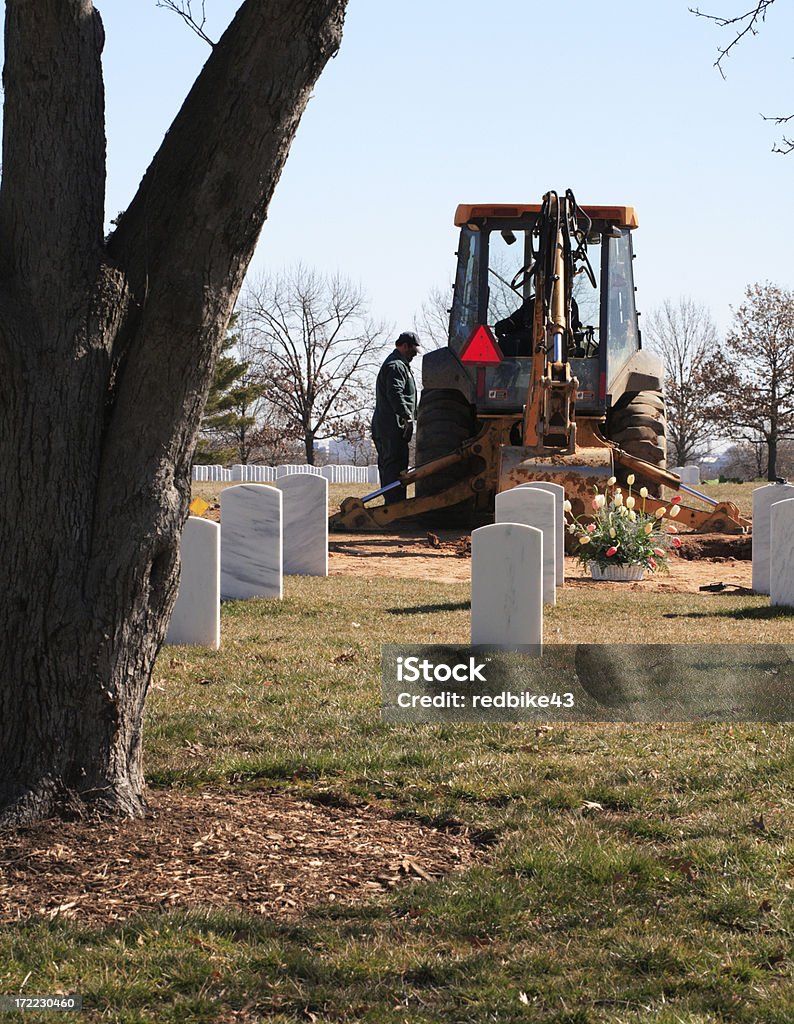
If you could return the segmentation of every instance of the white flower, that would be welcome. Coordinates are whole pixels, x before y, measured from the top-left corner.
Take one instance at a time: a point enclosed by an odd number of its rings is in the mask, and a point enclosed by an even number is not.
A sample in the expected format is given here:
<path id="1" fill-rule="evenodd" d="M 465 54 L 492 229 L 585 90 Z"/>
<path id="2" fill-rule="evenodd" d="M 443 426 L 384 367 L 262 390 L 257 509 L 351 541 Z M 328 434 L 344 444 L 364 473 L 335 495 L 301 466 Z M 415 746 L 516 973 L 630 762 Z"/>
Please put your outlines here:
<path id="1" fill-rule="evenodd" d="M 635 481 L 635 476 L 634 474 L 630 474 L 627 478 L 627 482 L 629 486 L 633 485 Z"/>
<path id="2" fill-rule="evenodd" d="M 648 497 L 648 488 L 643 486 L 640 490 L 640 496 L 644 499 Z"/>
<path id="3" fill-rule="evenodd" d="M 655 510 L 654 515 L 657 519 L 661 519 L 667 512 L 666 508 L 662 507 Z"/>
<path id="4" fill-rule="evenodd" d="M 614 486 L 617 482 L 615 477 L 611 476 L 608 480 L 607 482 L 607 486 Z"/>
<path id="5" fill-rule="evenodd" d="M 612 526 L 609 530 L 609 534 L 610 538 L 615 538 L 616 536 L 616 529 Z"/>
<path id="6" fill-rule="evenodd" d="M 594 499 L 594 504 L 600 508 L 604 506 L 606 502 L 606 497 L 602 494 L 597 494 Z"/>
<path id="7" fill-rule="evenodd" d="M 572 510 L 571 502 L 570 501 L 566 499 L 563 503 L 563 508 L 565 512 L 571 512 Z"/>
<path id="8" fill-rule="evenodd" d="M 680 509 L 678 505 L 674 505 L 676 506 L 671 507 L 668 514 L 671 518 L 675 518 L 679 513 Z"/>
<path id="9" fill-rule="evenodd" d="M 635 522 L 637 517 L 635 512 L 633 510 L 628 512 L 628 515 L 631 522 Z"/>
<path id="10" fill-rule="evenodd" d="M 625 503 L 626 507 L 630 510 L 634 508 L 635 502 L 634 497 L 630 495 L 626 498 Z"/>
<path id="11" fill-rule="evenodd" d="M 616 491 L 613 497 L 612 502 L 613 506 L 618 507 L 618 508 L 623 505 L 623 496 L 620 491 Z"/>

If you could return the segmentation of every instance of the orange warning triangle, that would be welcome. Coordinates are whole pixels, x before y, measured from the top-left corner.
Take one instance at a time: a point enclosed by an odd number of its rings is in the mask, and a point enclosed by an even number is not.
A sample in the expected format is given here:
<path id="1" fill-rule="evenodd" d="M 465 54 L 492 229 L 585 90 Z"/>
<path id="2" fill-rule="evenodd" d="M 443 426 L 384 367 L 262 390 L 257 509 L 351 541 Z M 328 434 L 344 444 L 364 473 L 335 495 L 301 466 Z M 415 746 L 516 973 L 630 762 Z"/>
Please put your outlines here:
<path id="1" fill-rule="evenodd" d="M 482 366 L 497 365 L 505 358 L 493 333 L 488 325 L 478 325 L 461 350 L 459 357 L 464 364 L 470 364 Z"/>

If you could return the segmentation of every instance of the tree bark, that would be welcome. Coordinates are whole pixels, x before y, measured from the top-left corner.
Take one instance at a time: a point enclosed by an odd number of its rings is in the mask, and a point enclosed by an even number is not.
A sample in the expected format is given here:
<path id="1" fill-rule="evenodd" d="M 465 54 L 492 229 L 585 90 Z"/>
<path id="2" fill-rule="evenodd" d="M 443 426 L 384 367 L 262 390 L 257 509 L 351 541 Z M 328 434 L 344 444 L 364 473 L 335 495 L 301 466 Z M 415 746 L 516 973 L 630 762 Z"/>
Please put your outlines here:
<path id="1" fill-rule="evenodd" d="M 147 688 L 177 591 L 179 538 L 190 497 L 190 464 L 200 418 L 221 340 L 310 89 L 339 44 L 346 0 L 247 0 L 209 58 L 111 239 L 103 243 L 105 157 L 101 19 L 89 0 L 7 0 L 4 127 L 0 222 L 0 463 L 4 468 L 4 512 L 0 522 L 0 822 L 20 822 L 92 808 L 136 816 L 145 810 L 140 728 Z"/>

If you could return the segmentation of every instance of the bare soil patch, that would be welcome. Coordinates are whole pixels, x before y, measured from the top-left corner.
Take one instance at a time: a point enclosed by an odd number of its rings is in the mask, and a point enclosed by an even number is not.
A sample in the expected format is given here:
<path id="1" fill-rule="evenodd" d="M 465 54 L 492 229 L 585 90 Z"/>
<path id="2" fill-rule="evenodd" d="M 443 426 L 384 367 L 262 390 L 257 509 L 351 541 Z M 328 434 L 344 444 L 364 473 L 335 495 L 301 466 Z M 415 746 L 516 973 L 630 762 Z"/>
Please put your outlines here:
<path id="1" fill-rule="evenodd" d="M 409 881 L 423 881 L 470 866 L 478 851 L 465 829 L 444 832 L 395 817 L 373 806 L 322 806 L 289 793 L 257 791 L 240 794 L 160 792 L 150 793 L 151 815 L 142 821 L 48 822 L 0 833 L 0 921 L 5 924 L 35 916 L 67 918 L 94 925 L 118 921 L 144 911 L 214 907 L 270 915 L 296 915 L 318 902 L 348 902 L 370 898 Z"/>
<path id="2" fill-rule="evenodd" d="M 390 534 L 362 533 L 333 533 L 329 543 L 329 570 L 332 575 L 345 575 L 432 580 L 438 582 L 468 582 L 470 578 L 470 535 L 466 531 L 404 529 Z M 696 593 L 703 587 L 723 583 L 725 592 L 745 592 L 751 587 L 750 536 L 682 534 L 679 555 L 671 558 L 670 574 L 650 574 L 641 582 L 630 584 L 595 582 L 574 557 L 566 557 L 565 577 L 566 585 L 595 587 L 599 589 L 630 588 L 641 590 Z"/>

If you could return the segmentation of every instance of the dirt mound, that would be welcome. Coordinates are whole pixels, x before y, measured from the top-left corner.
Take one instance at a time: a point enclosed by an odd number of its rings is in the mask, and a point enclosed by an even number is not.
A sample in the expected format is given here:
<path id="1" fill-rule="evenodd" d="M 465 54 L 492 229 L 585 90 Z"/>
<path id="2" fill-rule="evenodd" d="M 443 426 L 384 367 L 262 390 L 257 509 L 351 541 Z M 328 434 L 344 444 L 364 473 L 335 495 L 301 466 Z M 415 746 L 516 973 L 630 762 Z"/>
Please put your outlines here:
<path id="1" fill-rule="evenodd" d="M 329 570 L 332 575 L 343 575 L 431 580 L 440 583 L 468 583 L 471 573 L 471 538 L 467 531 L 443 530 L 429 531 L 404 527 L 397 531 L 387 534 L 363 533 L 333 533 L 329 545 Z M 746 592 L 751 584 L 751 540 L 749 536 L 704 535 L 681 533 L 681 547 L 671 560 L 670 574 L 648 574 L 636 589 L 697 594 L 703 588 L 722 583 L 721 591 Z M 613 583 L 595 583 L 575 558 L 565 557 L 565 585 L 596 587 L 600 589 L 615 587 Z"/>
<path id="2" fill-rule="evenodd" d="M 750 535 L 727 536 L 722 534 L 682 534 L 679 535 L 682 543 L 679 553 L 682 558 L 689 560 L 711 559 L 715 561 L 733 559 L 739 561 L 750 560 L 752 556 L 752 539 Z"/>

